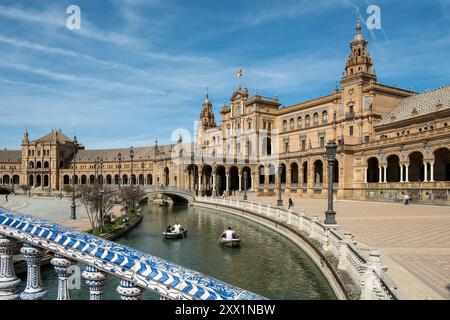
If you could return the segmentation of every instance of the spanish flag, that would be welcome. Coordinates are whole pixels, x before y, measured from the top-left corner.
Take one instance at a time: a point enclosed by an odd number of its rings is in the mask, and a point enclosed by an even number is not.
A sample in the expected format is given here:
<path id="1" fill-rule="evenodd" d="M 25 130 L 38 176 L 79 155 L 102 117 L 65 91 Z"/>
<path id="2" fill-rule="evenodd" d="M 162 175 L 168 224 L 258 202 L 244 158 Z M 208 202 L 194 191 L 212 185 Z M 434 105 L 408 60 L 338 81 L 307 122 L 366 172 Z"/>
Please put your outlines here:
<path id="1" fill-rule="evenodd" d="M 238 77 L 239 78 L 243 76 L 243 69 L 242 68 L 237 72 L 236 73 L 236 77 Z"/>

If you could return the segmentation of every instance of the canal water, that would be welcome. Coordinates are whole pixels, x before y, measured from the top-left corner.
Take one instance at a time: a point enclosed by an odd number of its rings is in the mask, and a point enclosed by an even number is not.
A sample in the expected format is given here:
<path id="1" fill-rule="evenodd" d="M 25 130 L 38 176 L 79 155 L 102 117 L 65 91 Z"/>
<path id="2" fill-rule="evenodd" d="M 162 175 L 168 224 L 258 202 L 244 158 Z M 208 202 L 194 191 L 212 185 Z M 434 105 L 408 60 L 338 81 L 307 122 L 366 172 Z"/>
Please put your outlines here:
<path id="1" fill-rule="evenodd" d="M 288 299 L 336 299 L 331 287 L 310 258 L 293 243 L 286 238 L 265 227 L 233 215 L 217 211 L 191 207 L 171 207 L 165 208 L 150 204 L 144 208 L 144 218 L 139 225 L 117 241 L 123 244 L 165 259 L 180 265 L 200 272 L 236 286 L 256 293 L 271 299 L 283 300 Z M 235 228 L 242 237 L 241 248 L 228 248 L 219 245 L 217 239 L 224 229 L 229 226 Z M 52 266 L 47 266 L 42 269 L 43 282 L 48 292 L 47 299 L 57 299 L 57 277 Z M 188 229 L 188 237 L 180 240 L 163 240 L 161 235 L 167 226 L 178 222 Z M 108 277 L 105 293 L 105 299 L 120 299 L 115 290 L 120 280 L 113 277 Z M 72 291 L 72 299 L 88 299 L 89 295 L 85 282 L 81 279 L 81 289 Z M 143 299 L 159 299 L 156 295 L 146 291 Z"/>

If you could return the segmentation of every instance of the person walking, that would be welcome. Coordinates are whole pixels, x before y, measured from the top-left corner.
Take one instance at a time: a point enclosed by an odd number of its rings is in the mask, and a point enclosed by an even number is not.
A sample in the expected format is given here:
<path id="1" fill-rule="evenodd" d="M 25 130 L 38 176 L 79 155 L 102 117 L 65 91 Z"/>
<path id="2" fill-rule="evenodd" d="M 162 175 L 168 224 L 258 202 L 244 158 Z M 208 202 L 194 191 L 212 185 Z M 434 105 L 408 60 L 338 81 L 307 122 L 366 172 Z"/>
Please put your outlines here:
<path id="1" fill-rule="evenodd" d="M 6 194 L 5 197 L 6 202 L 8 202 L 8 194 Z"/>
<path id="2" fill-rule="evenodd" d="M 289 197 L 288 204 L 288 209 L 292 209 L 294 205 L 293 200 L 290 198 Z"/>

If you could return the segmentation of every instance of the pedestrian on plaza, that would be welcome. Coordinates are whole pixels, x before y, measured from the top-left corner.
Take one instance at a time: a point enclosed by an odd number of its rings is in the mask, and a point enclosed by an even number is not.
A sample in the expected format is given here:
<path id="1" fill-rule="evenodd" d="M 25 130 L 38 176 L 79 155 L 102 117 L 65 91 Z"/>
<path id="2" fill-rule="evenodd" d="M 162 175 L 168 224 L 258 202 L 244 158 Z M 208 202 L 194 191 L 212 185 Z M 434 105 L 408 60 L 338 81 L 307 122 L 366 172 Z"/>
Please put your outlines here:
<path id="1" fill-rule="evenodd" d="M 405 206 L 409 205 L 410 199 L 410 197 L 406 192 L 403 198 L 403 203 Z"/>
<path id="2" fill-rule="evenodd" d="M 5 195 L 6 202 L 8 202 L 8 194 Z"/>
<path id="3" fill-rule="evenodd" d="M 288 201 L 289 205 L 288 203 L 288 209 L 292 209 L 294 205 L 293 201 L 290 197 Z"/>

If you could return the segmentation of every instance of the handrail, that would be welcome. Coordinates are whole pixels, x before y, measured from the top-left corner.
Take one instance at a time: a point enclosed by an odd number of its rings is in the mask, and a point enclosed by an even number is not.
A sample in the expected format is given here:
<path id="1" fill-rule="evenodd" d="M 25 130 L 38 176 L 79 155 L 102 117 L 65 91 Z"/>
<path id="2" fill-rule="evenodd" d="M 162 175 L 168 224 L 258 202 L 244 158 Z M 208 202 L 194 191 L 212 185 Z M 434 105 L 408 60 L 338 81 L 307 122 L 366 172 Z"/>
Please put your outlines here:
<path id="1" fill-rule="evenodd" d="M 56 254 L 55 259 L 58 264 L 61 260 L 82 262 L 88 266 L 83 274 L 91 290 L 91 300 L 96 298 L 94 287 L 98 292 L 98 287 L 92 286 L 92 281 L 98 281 L 90 276 L 97 274 L 103 279 L 109 274 L 121 279 L 121 284 L 117 291 L 121 293 L 122 299 L 130 298 L 130 287 L 134 290 L 149 290 L 158 294 L 165 299 L 182 300 L 233 300 L 238 298 L 242 300 L 257 300 L 264 299 L 263 297 L 228 284 L 193 270 L 188 269 L 165 260 L 139 251 L 132 248 L 84 233 L 69 229 L 50 222 L 0 208 L 0 240 L 6 241 L 24 241 L 23 251 L 28 265 L 28 277 L 33 278 L 31 282 L 40 282 L 40 278 L 31 271 L 39 267 L 36 259 L 27 259 L 31 257 L 38 258 L 43 250 L 47 250 Z M 6 280 L 0 277 L 0 289 Z M 21 298 L 29 298 L 30 296 L 22 293 Z M 28 293 L 37 291 L 27 287 Z M 12 252 L 8 253 L 12 260 Z M 35 298 L 32 294 L 31 298 Z"/>

